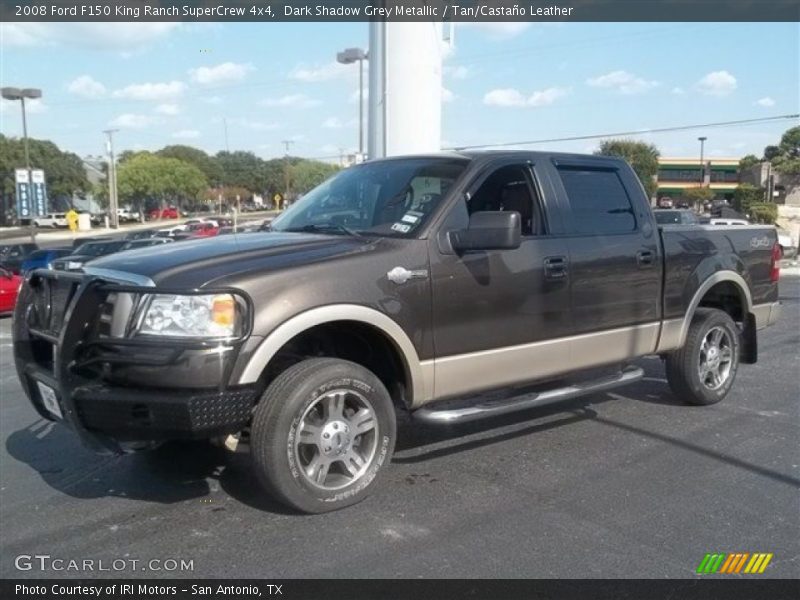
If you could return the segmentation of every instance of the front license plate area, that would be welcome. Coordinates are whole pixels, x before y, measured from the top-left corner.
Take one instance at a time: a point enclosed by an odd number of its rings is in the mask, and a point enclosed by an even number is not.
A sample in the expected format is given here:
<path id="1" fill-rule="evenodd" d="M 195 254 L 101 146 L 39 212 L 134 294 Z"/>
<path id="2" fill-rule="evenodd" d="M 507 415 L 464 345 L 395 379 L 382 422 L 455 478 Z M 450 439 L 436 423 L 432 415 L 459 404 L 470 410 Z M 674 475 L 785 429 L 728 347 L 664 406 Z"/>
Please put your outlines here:
<path id="1" fill-rule="evenodd" d="M 43 405 L 51 414 L 59 419 L 63 419 L 63 415 L 55 390 L 43 383 L 37 381 L 37 386 Z"/>

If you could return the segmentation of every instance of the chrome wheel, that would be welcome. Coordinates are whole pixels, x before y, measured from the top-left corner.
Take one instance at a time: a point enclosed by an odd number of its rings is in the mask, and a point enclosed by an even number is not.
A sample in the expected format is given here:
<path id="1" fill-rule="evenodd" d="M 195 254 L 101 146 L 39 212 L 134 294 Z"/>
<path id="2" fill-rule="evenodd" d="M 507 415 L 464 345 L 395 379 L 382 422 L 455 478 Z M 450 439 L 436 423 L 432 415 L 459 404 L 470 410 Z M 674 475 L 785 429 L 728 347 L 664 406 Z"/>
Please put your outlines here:
<path id="1" fill-rule="evenodd" d="M 722 327 L 717 326 L 709 330 L 703 339 L 700 350 L 698 373 L 700 380 L 707 389 L 718 390 L 727 382 L 732 370 L 733 360 L 733 345 L 728 331 Z"/>
<path id="2" fill-rule="evenodd" d="M 316 487 L 325 490 L 337 490 L 352 484 L 364 475 L 374 456 L 377 447 L 378 433 L 378 423 L 372 405 L 364 396 L 351 389 L 341 389 L 328 392 L 314 400 L 304 413 L 297 428 L 293 446 L 296 461 L 300 471 L 307 482 Z"/>

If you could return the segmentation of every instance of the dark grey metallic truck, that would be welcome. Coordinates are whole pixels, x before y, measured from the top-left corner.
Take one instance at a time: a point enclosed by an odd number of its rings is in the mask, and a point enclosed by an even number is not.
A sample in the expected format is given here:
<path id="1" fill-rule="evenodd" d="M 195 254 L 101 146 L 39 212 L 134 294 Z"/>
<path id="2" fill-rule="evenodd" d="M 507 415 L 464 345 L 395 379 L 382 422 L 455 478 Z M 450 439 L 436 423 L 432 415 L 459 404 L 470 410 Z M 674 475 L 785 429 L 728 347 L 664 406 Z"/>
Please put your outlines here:
<path id="1" fill-rule="evenodd" d="M 774 227 L 657 226 L 638 177 L 624 161 L 605 157 L 515 151 L 404 157 L 368 162 L 337 173 L 275 219 L 270 232 L 240 234 L 126 252 L 91 261 L 81 273 L 39 271 L 29 274 L 21 290 L 13 324 L 16 367 L 24 388 L 41 417 L 62 422 L 97 451 L 120 452 L 150 448 L 165 440 L 193 438 L 248 442 L 257 480 L 282 503 L 309 513 L 333 510 L 362 500 L 391 458 L 395 444 L 397 411 L 409 411 L 412 421 L 445 424 L 501 414 L 619 386 L 643 376 L 631 360 L 654 353 L 664 358 L 667 378 L 674 394 L 691 404 L 712 404 L 726 397 L 740 364 L 757 362 L 757 331 L 778 319 L 778 249 Z M 493 389 L 490 402 L 479 393 Z"/>

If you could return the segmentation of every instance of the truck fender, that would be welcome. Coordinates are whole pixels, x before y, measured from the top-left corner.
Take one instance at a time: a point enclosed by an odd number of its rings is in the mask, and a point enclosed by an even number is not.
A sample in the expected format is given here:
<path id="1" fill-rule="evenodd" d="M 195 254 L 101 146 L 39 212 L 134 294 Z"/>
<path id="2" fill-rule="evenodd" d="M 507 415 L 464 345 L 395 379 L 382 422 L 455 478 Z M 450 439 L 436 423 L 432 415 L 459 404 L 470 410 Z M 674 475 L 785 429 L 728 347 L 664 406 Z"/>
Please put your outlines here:
<path id="1" fill-rule="evenodd" d="M 419 405 L 432 396 L 433 388 L 433 360 L 421 362 L 413 344 L 403 329 L 386 314 L 365 306 L 352 304 L 337 304 L 310 309 L 287 320 L 270 333 L 259 345 L 245 367 L 238 381 L 241 385 L 255 383 L 276 353 L 289 341 L 303 332 L 316 326 L 337 321 L 355 321 L 369 325 L 377 329 L 391 340 L 402 357 L 410 385 L 408 391 L 412 394 L 411 401 L 412 405 Z"/>

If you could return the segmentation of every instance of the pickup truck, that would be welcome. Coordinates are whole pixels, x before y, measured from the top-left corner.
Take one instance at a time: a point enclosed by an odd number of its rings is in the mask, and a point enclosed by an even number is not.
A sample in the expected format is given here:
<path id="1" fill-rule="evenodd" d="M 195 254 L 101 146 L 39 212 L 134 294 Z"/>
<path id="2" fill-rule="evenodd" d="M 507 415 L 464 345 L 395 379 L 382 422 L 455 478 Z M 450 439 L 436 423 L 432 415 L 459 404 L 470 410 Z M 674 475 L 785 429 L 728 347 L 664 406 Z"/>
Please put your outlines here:
<path id="1" fill-rule="evenodd" d="M 631 361 L 648 354 L 664 358 L 667 381 L 677 397 L 692 405 L 720 402 L 732 388 L 739 365 L 757 362 L 757 331 L 778 319 L 778 252 L 774 227 L 658 226 L 639 180 L 626 162 L 616 158 L 518 151 L 494 153 L 447 153 L 370 161 L 339 172 L 300 199 L 271 223 L 271 231 L 231 235 L 121 253 L 93 260 L 79 273 L 40 270 L 28 275 L 20 293 L 13 328 L 15 363 L 23 386 L 40 416 L 66 424 L 89 446 L 104 453 L 148 449 L 163 441 L 192 438 L 224 440 L 225 446 L 247 445 L 256 477 L 270 495 L 301 512 L 320 513 L 363 500 L 390 461 L 397 437 L 396 414 L 410 413 L 410 422 L 431 427 L 498 415 L 605 390 L 641 379 L 644 372 Z"/>

